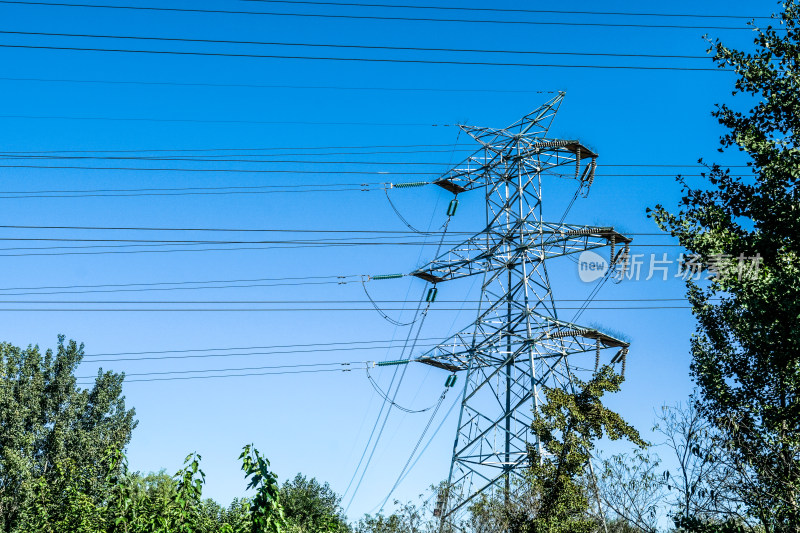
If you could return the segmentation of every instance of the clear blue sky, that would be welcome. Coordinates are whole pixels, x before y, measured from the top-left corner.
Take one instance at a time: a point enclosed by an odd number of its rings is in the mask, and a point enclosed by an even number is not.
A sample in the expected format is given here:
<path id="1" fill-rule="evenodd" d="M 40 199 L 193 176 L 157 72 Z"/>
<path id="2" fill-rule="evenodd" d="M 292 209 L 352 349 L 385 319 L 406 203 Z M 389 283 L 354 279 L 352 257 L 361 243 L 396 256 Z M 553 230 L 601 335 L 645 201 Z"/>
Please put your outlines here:
<path id="1" fill-rule="evenodd" d="M 377 185 L 364 192 L 358 184 L 429 180 L 465 155 L 470 142 L 451 123 L 503 127 L 552 96 L 543 92 L 564 90 L 568 94 L 550 133 L 559 138 L 578 138 L 600 154 L 598 175 L 589 198 L 579 200 L 568 222 L 614 226 L 623 232 L 656 233 L 644 209 L 659 202 L 674 207 L 680 192 L 671 175 L 696 174 L 698 157 L 714 158 L 720 129 L 710 114 L 715 102 L 730 101 L 733 76 L 724 72 L 370 62 L 35 49 L 28 46 L 570 65 L 712 67 L 711 61 L 697 59 L 448 52 L 128 40 L 2 33 L 0 37 L 0 144 L 3 152 L 84 150 L 83 156 L 174 156 L 174 152 L 121 153 L 125 150 L 230 150 L 228 160 L 273 152 L 274 159 L 306 162 L 268 163 L 110 159 L 6 159 L 0 172 L 0 225 L 406 231 Z M 20 345 L 54 346 L 59 332 L 86 344 L 86 354 L 383 341 L 379 348 L 350 351 L 237 355 L 224 357 L 83 363 L 79 375 L 93 375 L 99 366 L 132 373 L 160 372 L 397 359 L 408 329 L 387 323 L 374 311 L 340 311 L 342 300 L 364 301 L 360 283 L 205 289 L 34 295 L 22 293 L 87 289 L 2 290 L 1 339 Z M 139 424 L 129 448 L 130 465 L 137 470 L 177 469 L 188 452 L 199 451 L 208 480 L 206 494 L 225 503 L 244 492 L 237 457 L 242 444 L 253 442 L 269 459 L 282 480 L 301 472 L 329 482 L 340 494 L 348 486 L 382 403 L 360 368 L 351 371 L 211 379 L 132 382 L 124 387 L 128 405 L 136 408 Z M 101 9 L 0 4 L 0 31 L 325 44 L 623 54 L 705 56 L 704 29 L 468 23 Z M 142 253 L 176 246 L 130 247 L 131 243 L 17 241 L 8 239 L 290 240 L 352 237 L 359 234 L 224 233 L 22 229 L 2 227 L 1 288 L 244 280 L 409 272 L 432 258 L 430 245 L 241 248 L 234 243 L 193 247 L 228 249 Z M 687 309 L 590 309 L 581 320 L 623 331 L 632 341 L 624 390 L 609 402 L 648 436 L 656 407 L 684 399 L 691 390 L 687 351 L 693 324 Z M 592 23 L 744 26 L 742 19 L 497 13 L 300 5 L 232 0 L 148 2 L 118 0 L 117 4 L 221 10 Z M 349 513 L 352 518 L 374 509 L 384 499 L 429 417 L 393 412 Z M 440 310 L 432 311 L 420 337 L 442 339 L 473 321 L 476 285 L 468 280 L 439 288 Z M 454 410 L 394 497 L 407 500 L 447 476 L 456 420 Z M 650 5 L 631 2 L 602 3 L 602 10 L 764 16 L 778 6 L 773 2 L 714 1 Z M 299 186 L 303 193 L 184 195 L 49 197 L 29 191 L 86 191 L 157 188 Z M 433 186 L 390 192 L 399 210 L 416 227 L 436 228 L 444 222 L 449 194 Z M 400 404 L 419 409 L 435 402 L 446 378 L 444 370 L 410 366 L 398 395 Z M 682 283 L 674 279 L 607 284 L 597 298 L 682 298 Z M 40 309 L 266 308 L 268 304 L 175 303 L 232 300 L 328 301 L 320 304 L 274 304 L 322 309 L 299 311 L 131 311 L 85 312 Z M 412 309 L 425 285 L 418 279 L 370 282 L 372 297 Z M 584 298 L 590 291 L 569 262 L 552 266 L 557 298 Z M 464 194 L 451 231 L 479 231 L 482 220 L 482 195 Z M 668 237 L 637 235 L 638 253 L 679 253 Z M 735 46 L 750 46 L 752 34 L 746 30 L 707 30 Z M 358 150 L 403 153 L 341 154 L 355 149 L 307 150 L 321 147 L 422 145 Z M 570 2 L 571 10 L 600 10 L 597 2 Z M 373 373 L 381 387 L 388 387 L 392 368 Z M 53 246 L 99 246 L 104 243 L 127 247 L 69 250 Z M 504 2 L 493 8 L 535 8 L 537 4 Z M 432 427 L 437 426 L 456 395 L 451 392 Z M 39 166 L 126 167 L 121 169 L 31 168 Z M 571 181 L 545 192 L 559 200 Z M 648 303 L 612 302 L 607 307 L 643 307 Z M 737 165 L 736 154 L 725 154 L 721 162 Z M 451 5 L 482 7 L 487 4 L 469 1 Z M 256 168 L 280 172 L 223 172 Z M 405 242 L 422 243 L 424 237 L 407 235 Z M 196 168 L 195 172 L 141 168 Z M 388 311 L 394 317 L 409 318 L 410 312 Z M 119 301 L 168 303 L 69 303 Z M 651 305 L 685 306 L 678 300 Z M 635 164 L 688 167 L 624 167 Z"/>

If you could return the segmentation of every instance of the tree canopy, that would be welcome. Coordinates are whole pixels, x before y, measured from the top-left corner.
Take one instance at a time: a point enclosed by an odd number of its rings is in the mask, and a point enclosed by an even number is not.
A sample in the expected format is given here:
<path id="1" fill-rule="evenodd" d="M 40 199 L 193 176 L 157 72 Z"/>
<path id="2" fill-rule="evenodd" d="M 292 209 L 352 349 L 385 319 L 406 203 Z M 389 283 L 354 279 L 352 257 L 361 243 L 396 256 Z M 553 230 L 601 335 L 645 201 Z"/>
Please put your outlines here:
<path id="1" fill-rule="evenodd" d="M 574 392 L 570 393 L 558 388 L 543 388 L 546 401 L 534 415 L 532 427 L 539 440 L 539 445 L 530 444 L 530 478 L 534 494 L 538 495 L 538 505 L 532 518 L 511 525 L 512 531 L 536 533 L 577 533 L 594 531 L 598 524 L 589 515 L 590 482 L 585 481 L 585 471 L 596 442 L 605 437 L 613 440 L 626 439 L 642 447 L 647 446 L 636 430 L 623 420 L 621 416 L 603 405 L 600 399 L 608 392 L 618 392 L 623 378 L 605 365 L 586 384 L 574 378 Z"/>
<path id="2" fill-rule="evenodd" d="M 99 372 L 92 387 L 85 390 L 77 386 L 74 372 L 83 357 L 83 346 L 59 336 L 56 351 L 48 349 L 43 354 L 36 345 L 23 349 L 7 343 L 0 344 L 0 468 L 0 528 L 7 530 L 13 529 L 34 491 L 38 479 L 54 482 L 59 475 L 58 466 L 81 470 L 100 463 L 110 450 L 122 451 L 129 441 L 136 424 L 134 409 L 126 409 L 122 388 L 123 375 L 110 372 Z M 102 475 L 85 479 L 85 491 L 95 495 L 102 486 Z"/>
<path id="3" fill-rule="evenodd" d="M 746 156 L 748 171 L 733 173 L 723 165 L 710 164 L 706 173 L 707 187 L 691 187 L 682 178 L 683 194 L 679 211 L 674 213 L 659 205 L 652 214 L 659 226 L 679 239 L 680 244 L 709 267 L 714 279 L 707 281 L 688 280 L 688 295 L 698 326 L 691 340 L 691 373 L 699 388 L 698 404 L 702 414 L 723 434 L 728 457 L 740 476 L 743 500 L 767 531 L 800 531 L 800 346 L 800 106 L 800 79 L 796 70 L 800 54 L 800 6 L 796 0 L 785 1 L 783 13 L 773 18 L 773 26 L 757 28 L 753 52 L 734 50 L 718 40 L 712 43 L 716 63 L 737 73 L 733 94 L 753 106 L 744 111 L 722 103 L 712 113 L 727 130 L 721 139 L 720 152 Z"/>
<path id="4" fill-rule="evenodd" d="M 346 519 L 340 506 L 341 498 L 326 482 L 321 483 L 314 478 L 309 479 L 305 476 L 298 473 L 293 479 L 285 481 L 280 489 L 281 501 L 287 520 L 304 530 L 313 531 L 339 532 L 349 530 Z"/>

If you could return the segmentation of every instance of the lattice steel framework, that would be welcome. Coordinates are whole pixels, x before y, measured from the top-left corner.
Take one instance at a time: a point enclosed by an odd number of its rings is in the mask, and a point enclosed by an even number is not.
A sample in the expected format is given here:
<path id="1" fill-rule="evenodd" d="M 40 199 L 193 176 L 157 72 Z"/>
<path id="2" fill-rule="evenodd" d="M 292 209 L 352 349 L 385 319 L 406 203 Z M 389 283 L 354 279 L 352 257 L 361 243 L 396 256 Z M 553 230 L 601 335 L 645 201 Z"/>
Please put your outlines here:
<path id="1" fill-rule="evenodd" d="M 539 446 L 531 430 L 532 412 L 539 407 L 541 386 L 569 388 L 574 371 L 575 358 L 583 356 L 582 366 L 598 367 L 605 352 L 613 364 L 624 360 L 629 344 L 593 328 L 588 328 L 559 319 L 546 267 L 546 260 L 610 246 L 609 268 L 623 269 L 630 239 L 610 228 L 546 222 L 542 219 L 542 178 L 550 172 L 576 179 L 578 191 L 586 192 L 594 179 L 597 155 L 574 140 L 547 139 L 548 129 L 563 99 L 563 92 L 506 129 L 460 126 L 482 146 L 477 151 L 434 183 L 455 194 L 483 188 L 486 195 L 486 228 L 411 274 L 434 284 L 474 275 L 483 275 L 480 310 L 476 322 L 415 360 L 454 372 L 465 372 L 463 395 L 446 496 L 443 500 L 442 517 L 453 521 L 463 514 L 476 496 L 489 492 L 509 495 L 528 460 L 528 444 Z"/>

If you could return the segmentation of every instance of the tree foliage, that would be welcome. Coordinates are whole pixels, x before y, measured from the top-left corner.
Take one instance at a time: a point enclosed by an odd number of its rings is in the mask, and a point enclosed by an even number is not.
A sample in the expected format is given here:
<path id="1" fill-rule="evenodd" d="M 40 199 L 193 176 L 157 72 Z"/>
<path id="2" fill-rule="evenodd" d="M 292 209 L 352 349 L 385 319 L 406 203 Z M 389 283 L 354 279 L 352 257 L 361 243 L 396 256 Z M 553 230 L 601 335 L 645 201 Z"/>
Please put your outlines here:
<path id="1" fill-rule="evenodd" d="M 675 518 L 674 523 L 680 533 L 746 533 L 751 530 L 744 525 L 732 520 L 727 520 L 722 522 L 691 516 L 682 515 Z"/>
<path id="2" fill-rule="evenodd" d="M 249 480 L 247 489 L 254 489 L 256 493 L 251 502 L 250 509 L 252 524 L 252 533 L 279 533 L 286 527 L 286 522 L 283 509 L 280 502 L 280 488 L 275 474 L 269 470 L 270 464 L 252 445 L 246 445 L 241 453 L 242 469 Z"/>
<path id="3" fill-rule="evenodd" d="M 354 526 L 355 533 L 434 533 L 438 531 L 439 521 L 433 519 L 432 515 L 425 512 L 425 507 L 408 502 L 400 505 L 396 511 L 388 515 L 380 513 L 373 515 L 367 514 Z"/>
<path id="4" fill-rule="evenodd" d="M 590 532 L 596 530 L 596 522 L 588 515 L 590 491 L 584 475 L 585 469 L 597 441 L 605 437 L 613 440 L 626 439 L 641 447 L 647 446 L 636 430 L 622 419 L 620 415 L 606 408 L 600 401 L 606 392 L 617 392 L 623 379 L 609 367 L 605 365 L 586 383 L 574 379 L 575 393 L 570 393 L 558 388 L 543 388 L 546 402 L 534 416 L 532 427 L 539 440 L 539 446 L 531 445 L 529 453 L 531 462 L 530 476 L 533 492 L 538 495 L 539 501 L 533 519 L 511 524 L 512 530 L 534 533 L 573 533 Z"/>
<path id="5" fill-rule="evenodd" d="M 678 238 L 681 245 L 719 273 L 707 283 L 688 281 L 688 296 L 699 326 L 691 341 L 692 375 L 699 388 L 699 409 L 723 436 L 731 465 L 738 473 L 742 497 L 753 515 L 758 517 L 767 531 L 800 531 L 800 359 L 800 120 L 800 79 L 797 66 L 800 59 L 800 6 L 796 0 L 785 1 L 783 13 L 775 17 L 780 27 L 757 29 L 753 53 L 733 50 L 720 41 L 711 43 L 717 65 L 736 71 L 735 94 L 756 105 L 744 112 L 722 104 L 712 113 L 727 130 L 721 139 L 721 152 L 739 151 L 748 158 L 749 173 L 741 177 L 718 165 L 711 165 L 706 175 L 708 188 L 692 188 L 682 179 L 684 194 L 677 214 L 657 205 L 653 215 L 660 227 Z M 746 267 L 754 263 L 737 259 L 760 257 L 757 273 Z"/>
<path id="6" fill-rule="evenodd" d="M 660 470 L 661 462 L 659 458 L 642 449 L 636 449 L 631 453 L 620 453 L 603 460 L 599 469 L 598 476 L 599 493 L 605 508 L 606 518 L 610 531 L 640 531 L 650 533 L 658 532 L 658 524 L 661 517 L 665 494 L 664 477 Z"/>
<path id="7" fill-rule="evenodd" d="M 105 474 L 93 466 L 101 463 L 108 450 L 121 451 L 127 444 L 136 425 L 134 409 L 126 409 L 122 388 L 123 375 L 100 371 L 92 388 L 82 389 L 77 386 L 74 371 L 83 358 L 83 346 L 59 336 L 56 352 L 48 349 L 44 354 L 35 346 L 22 349 L 7 343 L 0 344 L 0 529 L 7 531 L 15 528 L 23 511 L 42 484 L 56 484 L 70 473 L 80 476 L 81 492 L 90 498 L 97 497 L 104 487 Z"/>
<path id="8" fill-rule="evenodd" d="M 279 502 L 265 498 L 268 488 L 278 490 L 277 480 L 270 471 L 266 478 L 251 468 L 253 464 L 263 466 L 269 464 L 254 449 L 245 446 L 246 458 L 250 458 L 252 462 L 243 461 L 251 487 L 257 489 L 254 498 L 235 500 L 229 507 L 224 508 L 212 500 L 202 498 L 205 476 L 200 466 L 200 455 L 194 454 L 188 455 L 183 466 L 173 477 L 161 472 L 144 476 L 128 471 L 124 456 L 118 452 L 112 452 L 99 464 L 76 467 L 74 463 L 56 464 L 56 476 L 49 480 L 42 477 L 36 481 L 16 526 L 7 530 L 16 533 L 61 533 L 67 531 L 74 533 L 251 533 L 278 532 L 285 524 Z M 98 476 L 104 478 L 102 490 L 87 490 Z"/>
<path id="9" fill-rule="evenodd" d="M 252 498 L 237 499 L 227 508 L 202 497 L 205 475 L 200 467 L 201 457 L 195 453 L 188 455 L 183 466 L 173 477 L 163 473 L 144 475 L 129 471 L 124 452 L 136 423 L 133 409 L 126 409 L 122 389 L 124 375 L 100 371 L 91 389 L 79 389 L 74 373 L 83 356 L 83 346 L 60 336 L 57 350 L 41 353 L 37 347 L 19 348 L 6 343 L 0 344 L 0 504 L 0 531 L 24 533 L 278 533 L 286 528 L 277 476 L 269 470 L 269 462 L 251 445 L 245 446 L 240 458 L 248 485 L 255 493 Z M 297 531 L 332 531 L 312 528 Z"/>
<path id="10" fill-rule="evenodd" d="M 349 531 L 349 527 L 340 505 L 341 497 L 335 493 L 328 483 L 321 483 L 314 478 L 309 479 L 298 472 L 294 479 L 285 481 L 280 490 L 281 503 L 284 510 L 287 522 L 294 525 L 298 530 L 312 532 L 340 532 Z"/>

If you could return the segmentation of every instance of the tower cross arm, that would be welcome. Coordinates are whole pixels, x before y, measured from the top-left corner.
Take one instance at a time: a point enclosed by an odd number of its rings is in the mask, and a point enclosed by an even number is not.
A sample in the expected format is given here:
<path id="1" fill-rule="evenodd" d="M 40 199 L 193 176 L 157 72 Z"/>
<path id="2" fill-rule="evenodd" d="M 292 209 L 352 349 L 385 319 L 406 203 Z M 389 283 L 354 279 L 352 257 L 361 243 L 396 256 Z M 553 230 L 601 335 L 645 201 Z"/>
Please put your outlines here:
<path id="1" fill-rule="evenodd" d="M 537 358 L 544 360 L 554 360 L 578 354 L 594 353 L 600 350 L 615 350 L 615 355 L 608 361 L 612 364 L 621 362 L 621 355 L 626 354 L 630 346 L 628 342 L 594 328 L 579 325 L 539 315 L 541 327 L 532 332 L 532 338 L 522 335 L 506 338 L 507 333 L 496 331 L 483 333 L 474 331 L 470 328 L 456 334 L 440 344 L 416 357 L 415 361 L 452 372 L 466 370 L 470 367 L 503 367 L 503 365 L 516 363 L 520 358 L 529 358 L 531 352 L 535 353 Z M 499 345 L 506 346 L 511 350 L 499 353 L 493 348 Z"/>
<path id="2" fill-rule="evenodd" d="M 501 232 L 491 229 L 474 236 L 442 254 L 426 265 L 409 274 L 432 283 L 437 283 L 492 271 L 502 268 L 513 268 L 521 260 L 537 262 L 607 246 L 627 245 L 633 240 L 608 227 L 582 226 L 563 224 L 537 223 L 534 227 L 522 220 L 506 231 Z M 616 257 L 612 251 L 609 263 L 613 266 Z"/>
<path id="3" fill-rule="evenodd" d="M 558 167 L 575 166 L 575 178 L 584 183 L 593 181 L 598 155 L 577 140 L 554 140 L 515 135 L 503 135 L 504 130 L 493 131 L 494 135 L 492 142 L 486 142 L 483 147 L 437 179 L 433 183 L 455 194 L 487 186 L 485 177 L 488 172 L 504 171 L 514 180 L 520 170 L 528 174 L 553 171 Z"/>

